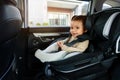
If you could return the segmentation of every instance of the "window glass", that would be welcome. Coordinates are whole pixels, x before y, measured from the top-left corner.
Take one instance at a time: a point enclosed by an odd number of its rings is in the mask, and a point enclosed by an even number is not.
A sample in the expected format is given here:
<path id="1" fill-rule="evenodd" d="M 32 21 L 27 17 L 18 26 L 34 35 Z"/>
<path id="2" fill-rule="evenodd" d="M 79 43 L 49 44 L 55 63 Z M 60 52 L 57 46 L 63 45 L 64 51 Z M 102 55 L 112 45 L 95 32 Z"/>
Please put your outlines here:
<path id="1" fill-rule="evenodd" d="M 103 9 L 115 7 L 120 7 L 120 0 L 106 0 L 102 8 Z"/>
<path id="2" fill-rule="evenodd" d="M 31 27 L 46 27 L 44 26 L 50 27 L 69 26 L 70 20 L 73 15 L 85 15 L 87 14 L 88 2 L 84 1 L 83 3 L 83 1 L 69 0 L 64 1 L 66 0 L 28 0 L 28 26 Z"/>
<path id="3" fill-rule="evenodd" d="M 49 12 L 48 15 L 48 19 L 49 25 L 54 26 L 68 26 L 70 24 L 68 23 L 70 19 L 70 14 L 69 13 L 65 13 L 55 12 Z"/>
<path id="4" fill-rule="evenodd" d="M 110 8 L 113 7 L 108 4 L 104 3 L 102 9 L 103 10 L 109 8 Z"/>

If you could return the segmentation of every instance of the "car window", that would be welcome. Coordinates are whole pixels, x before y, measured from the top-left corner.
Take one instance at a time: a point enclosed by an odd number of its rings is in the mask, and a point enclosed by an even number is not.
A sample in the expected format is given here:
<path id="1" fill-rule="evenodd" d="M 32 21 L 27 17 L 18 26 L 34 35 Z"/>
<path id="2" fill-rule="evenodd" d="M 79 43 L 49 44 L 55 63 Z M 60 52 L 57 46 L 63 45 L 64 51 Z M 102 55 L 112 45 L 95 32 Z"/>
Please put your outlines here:
<path id="1" fill-rule="evenodd" d="M 64 27 L 69 26 L 70 20 L 73 15 L 85 15 L 87 14 L 88 2 L 86 1 L 69 0 L 68 0 L 28 0 L 28 26 L 31 27 L 46 27 L 44 26 L 51 27 L 61 27 L 59 26 Z"/>
<path id="2" fill-rule="evenodd" d="M 106 0 L 104 3 L 102 8 L 103 10 L 109 8 L 116 7 L 120 7 L 120 0 Z"/>
<path id="3" fill-rule="evenodd" d="M 113 7 L 111 5 L 104 3 L 102 7 L 102 10 L 107 9 Z"/>

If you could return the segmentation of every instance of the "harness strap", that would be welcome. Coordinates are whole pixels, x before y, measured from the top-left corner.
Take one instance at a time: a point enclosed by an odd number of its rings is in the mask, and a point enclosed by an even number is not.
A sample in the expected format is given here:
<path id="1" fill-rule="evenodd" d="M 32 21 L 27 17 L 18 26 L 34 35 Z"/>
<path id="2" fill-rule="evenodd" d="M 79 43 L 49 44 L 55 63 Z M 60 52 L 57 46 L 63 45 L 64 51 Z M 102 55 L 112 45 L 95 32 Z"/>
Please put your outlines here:
<path id="1" fill-rule="evenodd" d="M 90 38 L 87 34 L 87 33 L 82 34 L 84 35 L 77 36 L 77 39 L 72 41 L 73 42 L 65 43 L 65 45 L 70 47 L 79 42 L 82 42 L 86 40 L 90 40 Z"/>

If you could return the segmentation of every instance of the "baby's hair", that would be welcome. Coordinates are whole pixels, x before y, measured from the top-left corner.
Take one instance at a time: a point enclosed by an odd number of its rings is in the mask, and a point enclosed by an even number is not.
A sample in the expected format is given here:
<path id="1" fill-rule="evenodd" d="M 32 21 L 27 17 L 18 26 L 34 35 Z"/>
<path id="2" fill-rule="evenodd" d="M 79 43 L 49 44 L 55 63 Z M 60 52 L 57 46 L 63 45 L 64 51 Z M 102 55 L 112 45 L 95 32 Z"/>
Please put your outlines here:
<path id="1" fill-rule="evenodd" d="M 81 21 L 83 23 L 84 29 L 85 30 L 86 30 L 85 25 L 86 20 L 86 16 L 84 15 L 74 15 L 71 20 L 72 21 Z"/>

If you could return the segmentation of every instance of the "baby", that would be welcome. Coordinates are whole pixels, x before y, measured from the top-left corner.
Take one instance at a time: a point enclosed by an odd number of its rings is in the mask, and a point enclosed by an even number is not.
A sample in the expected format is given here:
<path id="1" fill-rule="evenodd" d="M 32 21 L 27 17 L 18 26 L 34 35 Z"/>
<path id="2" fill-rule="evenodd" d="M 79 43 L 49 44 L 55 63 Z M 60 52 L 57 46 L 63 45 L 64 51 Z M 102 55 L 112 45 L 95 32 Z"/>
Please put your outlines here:
<path id="1" fill-rule="evenodd" d="M 87 31 L 84 25 L 86 20 L 86 16 L 81 15 L 79 16 L 73 16 L 71 20 L 70 32 L 70 36 L 67 38 L 63 40 L 56 42 L 49 46 L 44 50 L 42 50 L 38 49 L 35 53 L 35 58 L 36 56 L 39 60 L 40 59 L 41 62 L 47 62 L 60 60 L 64 59 L 64 57 L 68 54 L 72 52 L 76 52 L 83 53 L 88 47 L 89 43 L 89 39 L 86 33 Z"/>

